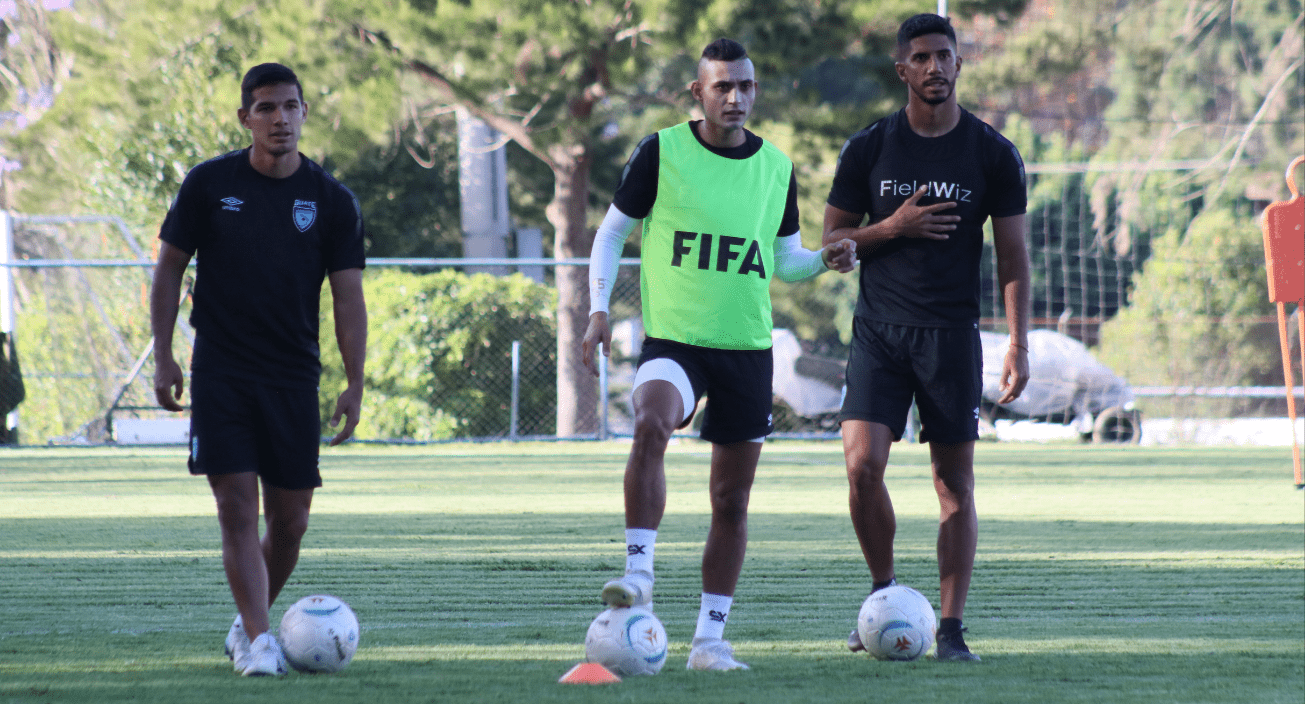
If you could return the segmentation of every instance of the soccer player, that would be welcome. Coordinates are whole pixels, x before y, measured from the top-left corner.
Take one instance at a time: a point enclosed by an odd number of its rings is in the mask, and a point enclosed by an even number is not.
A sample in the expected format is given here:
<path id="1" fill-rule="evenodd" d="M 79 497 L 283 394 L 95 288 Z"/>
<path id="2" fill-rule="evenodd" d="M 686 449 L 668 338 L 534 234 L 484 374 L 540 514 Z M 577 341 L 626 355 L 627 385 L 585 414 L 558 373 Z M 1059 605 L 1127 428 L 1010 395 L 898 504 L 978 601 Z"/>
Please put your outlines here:
<path id="1" fill-rule="evenodd" d="M 978 327 L 983 223 L 991 217 L 999 280 L 1011 339 L 1000 376 L 1001 404 L 1017 399 L 1028 380 L 1027 340 L 1029 265 L 1023 236 L 1026 190 L 1022 159 L 1012 143 L 958 105 L 954 89 L 962 65 L 953 28 L 945 17 L 922 13 L 901 24 L 897 37 L 896 72 L 908 90 L 908 105 L 852 136 L 843 148 L 825 211 L 823 240 L 829 242 L 849 238 L 856 242 L 861 263 L 859 294 L 846 376 L 848 386 L 840 417 L 849 485 L 852 522 L 876 590 L 894 583 L 895 514 L 884 479 L 891 443 L 901 438 L 913 398 L 922 422 L 921 440 L 929 443 L 934 484 L 941 508 L 937 543 L 942 617 L 936 637 L 939 660 L 979 660 L 964 643 L 962 617 L 970 584 L 977 542 L 973 461 L 981 395 L 982 352 Z M 862 648 L 854 630 L 848 647 Z"/>
<path id="2" fill-rule="evenodd" d="M 295 72 L 277 63 L 252 67 L 243 78 L 238 119 L 251 136 L 252 146 L 203 162 L 188 173 L 163 223 L 150 303 L 156 365 L 154 384 L 157 401 L 168 410 L 179 411 L 185 378 L 171 351 L 182 278 L 192 256 L 198 259 L 190 321 L 196 331 L 191 378 L 191 438 L 188 465 L 191 473 L 207 475 L 217 506 L 224 570 L 239 613 L 225 643 L 237 671 L 244 675 L 277 675 L 285 673 L 284 658 L 269 626 L 269 608 L 295 568 L 315 487 L 322 485 L 317 461 L 321 430 L 317 391 L 321 368 L 318 353 L 318 307 L 322 282 L 329 277 L 337 337 L 348 385 L 338 398 L 331 425 L 347 420 L 331 441 L 332 446 L 349 439 L 359 419 L 363 389 L 367 320 L 361 277 L 364 260 L 362 217 L 354 194 L 296 149 L 308 108 Z M 266 531 L 260 542 L 258 527 L 260 483 Z"/>
<path id="3" fill-rule="evenodd" d="M 700 398 L 707 395 L 701 437 L 712 443 L 709 488 L 713 516 L 703 556 L 701 609 L 687 667 L 695 670 L 744 670 L 723 634 L 745 553 L 747 505 L 763 441 L 772 430 L 771 277 L 798 282 L 831 268 L 846 273 L 855 267 L 853 242 L 834 242 L 817 252 L 802 248 L 799 231 L 796 184 L 792 162 L 777 148 L 744 128 L 758 91 L 753 65 L 741 44 L 721 38 L 704 48 L 691 91 L 705 118 L 670 127 L 643 139 L 631 155 L 613 202 L 597 232 L 590 262 L 591 319 L 581 347 L 585 365 L 596 375 L 595 352 L 599 344 L 610 355 L 608 304 L 623 244 L 637 221 L 643 220 L 641 281 L 645 338 L 634 383 L 634 438 L 624 478 L 627 555 L 625 576 L 604 585 L 601 598 L 610 606 L 651 605 L 656 534 L 667 503 L 663 455 L 672 432 L 689 424 Z"/>

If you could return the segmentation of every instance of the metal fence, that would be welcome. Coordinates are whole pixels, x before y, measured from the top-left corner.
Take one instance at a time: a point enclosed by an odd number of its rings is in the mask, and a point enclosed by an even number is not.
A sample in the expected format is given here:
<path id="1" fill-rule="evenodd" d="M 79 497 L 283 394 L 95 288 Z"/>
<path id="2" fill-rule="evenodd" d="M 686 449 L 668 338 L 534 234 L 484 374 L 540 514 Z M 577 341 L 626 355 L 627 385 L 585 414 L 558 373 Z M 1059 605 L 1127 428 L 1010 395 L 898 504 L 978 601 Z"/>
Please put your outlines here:
<path id="1" fill-rule="evenodd" d="M 560 267 L 587 267 L 587 259 L 370 259 L 364 276 L 371 320 L 367 395 L 358 440 L 402 443 L 557 437 L 559 358 L 569 354 L 557 348 L 555 275 Z M 121 221 L 111 217 L 60 217 L 3 214 L 6 247 L 0 248 L 0 331 L 12 331 L 17 355 L 0 354 L 0 405 L 21 444 L 176 441 L 186 422 L 159 410 L 153 397 L 148 292 L 154 257 Z M 1100 325 L 1125 304 L 1131 276 L 1141 268 L 1149 249 L 1140 235 L 1130 249 L 1102 247 L 1086 205 L 1067 193 L 1066 201 L 1044 204 L 1030 214 L 1029 242 L 1034 268 L 1034 327 L 1056 330 L 1091 346 Z M 776 337 L 776 426 L 780 436 L 833 437 L 844 350 L 824 339 L 817 345 L 781 330 Z M 637 260 L 623 260 L 612 298 L 613 350 L 604 366 L 593 407 L 578 409 L 579 439 L 631 434 L 630 389 L 642 336 Z M 329 416 L 340 377 L 327 304 L 323 306 L 323 411 Z M 983 292 L 983 328 L 1000 332 L 1005 328 L 995 284 L 995 261 L 989 246 L 984 271 L 994 283 Z M 1176 380 L 1173 385 L 1139 387 L 1139 396 L 1209 398 L 1210 391 Z M 1242 388 L 1225 389 L 1216 395 L 1268 404 L 1281 388 Z M 184 302 L 176 342 L 178 359 L 187 359 L 195 335 L 184 322 L 190 307 Z M 5 407 L 15 396 L 13 378 L 20 378 L 21 404 Z M 8 372 L 17 363 L 21 377 Z"/>

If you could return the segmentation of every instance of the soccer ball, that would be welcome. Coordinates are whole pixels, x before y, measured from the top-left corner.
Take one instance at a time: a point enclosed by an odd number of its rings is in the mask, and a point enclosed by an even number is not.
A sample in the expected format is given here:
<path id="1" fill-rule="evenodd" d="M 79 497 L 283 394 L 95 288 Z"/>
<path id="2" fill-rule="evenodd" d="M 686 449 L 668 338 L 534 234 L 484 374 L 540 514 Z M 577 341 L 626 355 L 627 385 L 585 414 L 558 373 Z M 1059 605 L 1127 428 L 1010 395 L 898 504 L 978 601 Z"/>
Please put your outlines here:
<path id="1" fill-rule="evenodd" d="M 640 607 L 609 608 L 599 614 L 590 625 L 585 638 L 586 661 L 598 663 L 614 673 L 623 676 L 657 674 L 666 662 L 668 639 L 663 625 L 650 610 Z"/>
<path id="2" fill-rule="evenodd" d="M 921 593 L 909 587 L 897 585 L 879 590 L 871 594 L 862 605 L 857 620 L 857 628 L 862 643 L 870 655 L 880 660 L 908 661 L 921 657 L 932 647 L 935 638 L 936 620 L 932 605 Z"/>
<path id="3" fill-rule="evenodd" d="M 297 670 L 309 672 L 338 672 L 350 663 L 359 642 L 359 625 L 355 615 L 346 603 L 335 597 L 327 595 L 315 595 L 302 598 L 289 608 L 282 618 L 279 629 L 279 639 L 287 662 Z"/>

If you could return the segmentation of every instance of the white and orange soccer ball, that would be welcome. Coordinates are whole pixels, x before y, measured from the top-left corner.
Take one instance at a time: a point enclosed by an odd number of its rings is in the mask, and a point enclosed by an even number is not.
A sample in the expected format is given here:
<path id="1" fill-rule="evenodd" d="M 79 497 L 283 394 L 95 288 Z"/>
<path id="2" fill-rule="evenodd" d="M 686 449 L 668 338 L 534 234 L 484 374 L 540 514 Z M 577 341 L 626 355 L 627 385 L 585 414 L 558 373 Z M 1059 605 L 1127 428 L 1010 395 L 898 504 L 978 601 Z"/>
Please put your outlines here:
<path id="1" fill-rule="evenodd" d="M 352 660 L 359 642 L 360 629 L 356 616 L 347 604 L 334 596 L 316 595 L 302 598 L 289 608 L 282 618 L 279 629 L 279 640 L 287 662 L 297 670 L 308 672 L 336 672 L 344 669 Z"/>
<path id="2" fill-rule="evenodd" d="M 666 662 L 668 639 L 663 625 L 650 610 L 640 607 L 609 608 L 599 614 L 590 625 L 585 638 L 586 660 L 594 662 L 621 676 L 658 674 Z"/>
<path id="3" fill-rule="evenodd" d="M 872 593 L 864 602 L 858 615 L 857 628 L 862 644 L 870 655 L 880 660 L 910 661 L 925 655 L 934 644 L 937 622 L 932 605 L 921 593 L 909 587 L 896 585 Z"/>

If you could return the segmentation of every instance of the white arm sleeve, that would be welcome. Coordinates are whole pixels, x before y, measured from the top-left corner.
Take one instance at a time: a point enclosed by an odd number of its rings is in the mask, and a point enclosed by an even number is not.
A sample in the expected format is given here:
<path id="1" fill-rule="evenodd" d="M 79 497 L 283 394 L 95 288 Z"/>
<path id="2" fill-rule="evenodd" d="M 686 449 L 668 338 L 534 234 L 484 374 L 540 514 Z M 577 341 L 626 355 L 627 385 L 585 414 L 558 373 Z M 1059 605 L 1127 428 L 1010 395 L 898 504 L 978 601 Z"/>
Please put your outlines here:
<path id="1" fill-rule="evenodd" d="M 811 278 L 827 270 L 820 250 L 813 251 L 804 248 L 801 243 L 800 231 L 789 236 L 777 237 L 774 246 L 776 274 L 783 282 L 792 283 Z"/>
<path id="2" fill-rule="evenodd" d="M 597 230 L 590 256 L 589 275 L 590 298 L 591 302 L 590 314 L 608 311 L 610 298 L 618 270 L 620 257 L 624 243 L 638 221 L 626 215 L 612 204 Z"/>

